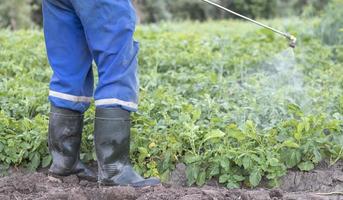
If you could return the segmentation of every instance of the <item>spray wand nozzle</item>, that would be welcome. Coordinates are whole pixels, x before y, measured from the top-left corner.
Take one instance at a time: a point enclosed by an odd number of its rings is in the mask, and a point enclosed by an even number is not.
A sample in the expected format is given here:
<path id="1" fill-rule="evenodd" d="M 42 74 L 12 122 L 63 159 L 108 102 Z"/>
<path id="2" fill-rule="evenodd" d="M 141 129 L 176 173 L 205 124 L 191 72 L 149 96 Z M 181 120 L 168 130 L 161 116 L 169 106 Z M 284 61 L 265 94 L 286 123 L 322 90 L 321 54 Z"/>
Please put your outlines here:
<path id="1" fill-rule="evenodd" d="M 285 35 L 286 37 L 289 41 L 289 45 L 291 48 L 295 48 L 297 43 L 297 38 L 295 36 L 288 34 Z"/>
<path id="2" fill-rule="evenodd" d="M 297 39 L 296 37 L 287 33 L 285 33 L 281 31 L 266 25 L 262 23 L 255 20 L 249 18 L 245 16 L 231 10 L 216 3 L 210 0 L 200 0 L 202 1 L 212 5 L 225 11 L 235 15 L 246 20 L 258 25 L 265 28 L 270 30 L 285 37 L 290 41 L 289 45 L 291 48 L 295 48 L 296 47 Z"/>

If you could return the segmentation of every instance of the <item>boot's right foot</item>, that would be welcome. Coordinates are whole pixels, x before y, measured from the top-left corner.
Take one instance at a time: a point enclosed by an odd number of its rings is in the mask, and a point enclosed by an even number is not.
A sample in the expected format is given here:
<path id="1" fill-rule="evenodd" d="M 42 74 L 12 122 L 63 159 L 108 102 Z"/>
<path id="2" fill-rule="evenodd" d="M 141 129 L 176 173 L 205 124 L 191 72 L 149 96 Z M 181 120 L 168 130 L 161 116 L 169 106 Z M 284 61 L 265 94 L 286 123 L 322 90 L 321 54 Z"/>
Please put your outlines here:
<path id="1" fill-rule="evenodd" d="M 79 158 L 79 153 L 81 141 L 81 137 L 83 126 L 83 116 L 81 113 L 65 109 L 54 107 L 56 106 L 51 106 L 51 109 L 49 121 L 49 131 L 48 138 L 49 150 L 52 156 L 53 163 L 48 171 L 53 175 L 63 176 L 76 175 L 82 179 L 86 179 L 92 181 L 96 181 L 96 174 L 90 169 L 81 162 Z"/>

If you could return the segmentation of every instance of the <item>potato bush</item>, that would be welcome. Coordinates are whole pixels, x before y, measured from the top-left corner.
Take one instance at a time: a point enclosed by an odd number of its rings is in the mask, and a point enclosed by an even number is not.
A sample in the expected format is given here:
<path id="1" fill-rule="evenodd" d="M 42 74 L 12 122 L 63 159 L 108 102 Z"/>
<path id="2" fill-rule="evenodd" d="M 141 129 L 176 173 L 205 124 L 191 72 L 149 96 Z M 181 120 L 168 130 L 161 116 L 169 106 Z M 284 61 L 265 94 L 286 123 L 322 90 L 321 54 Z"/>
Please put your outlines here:
<path id="1" fill-rule="evenodd" d="M 282 27 L 298 34 L 299 46 L 295 51 L 295 58 L 291 50 L 286 50 L 287 42 L 277 35 L 242 22 L 230 21 L 203 23 L 159 24 L 139 27 L 136 36 L 141 43 L 140 64 L 140 109 L 133 117 L 131 156 L 136 169 L 145 176 L 159 176 L 166 181 L 177 163 L 185 163 L 187 167 L 187 175 L 189 184 L 201 185 L 211 178 L 217 178 L 225 187 L 236 188 L 243 185 L 253 187 L 258 185 L 263 177 L 273 186 L 277 185 L 280 178 L 291 168 L 307 171 L 312 170 L 321 160 L 328 159 L 333 163 L 342 158 L 343 146 L 342 122 L 343 118 L 343 65 L 335 55 L 342 55 L 342 50 L 323 45 L 320 38 L 303 30 L 313 30 L 313 21 L 302 22 L 296 19 L 290 21 L 276 20 L 266 22 L 275 26 L 282 24 L 290 24 Z M 39 31 L 22 31 L 16 32 L 0 31 L 0 168 L 5 169 L 10 166 L 23 165 L 33 170 L 39 167 L 47 167 L 51 162 L 46 143 L 49 106 L 47 98 L 48 92 L 48 84 L 51 71 L 48 65 L 44 49 L 43 34 Z M 86 114 L 81 158 L 86 161 L 94 160 L 92 131 L 94 106 Z"/>

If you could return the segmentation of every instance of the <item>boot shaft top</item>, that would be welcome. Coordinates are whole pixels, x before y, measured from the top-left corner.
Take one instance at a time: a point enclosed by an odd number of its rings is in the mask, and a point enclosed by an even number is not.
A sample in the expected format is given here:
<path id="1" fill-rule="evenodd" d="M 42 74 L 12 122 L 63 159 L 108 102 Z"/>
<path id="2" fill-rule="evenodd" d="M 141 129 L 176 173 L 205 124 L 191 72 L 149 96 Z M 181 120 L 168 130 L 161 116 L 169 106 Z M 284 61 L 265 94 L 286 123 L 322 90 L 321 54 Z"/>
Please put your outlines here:
<path id="1" fill-rule="evenodd" d="M 127 111 L 120 108 L 96 108 L 96 118 L 116 119 L 130 120 L 130 112 Z"/>

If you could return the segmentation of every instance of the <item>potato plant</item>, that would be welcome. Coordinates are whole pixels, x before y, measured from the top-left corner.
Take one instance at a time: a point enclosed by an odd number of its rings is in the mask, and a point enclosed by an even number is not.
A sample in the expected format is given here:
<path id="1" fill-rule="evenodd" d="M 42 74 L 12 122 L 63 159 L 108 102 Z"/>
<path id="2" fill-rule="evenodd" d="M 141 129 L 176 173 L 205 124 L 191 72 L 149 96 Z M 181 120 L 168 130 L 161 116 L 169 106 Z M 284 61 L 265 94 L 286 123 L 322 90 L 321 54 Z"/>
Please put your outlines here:
<path id="1" fill-rule="evenodd" d="M 258 29 L 248 24 L 235 21 L 212 22 L 200 24 L 187 22 L 179 24 L 170 23 L 140 26 L 135 37 L 141 42 L 140 65 L 140 103 L 139 112 L 133 115 L 131 156 L 136 169 L 145 176 L 158 176 L 167 181 L 177 162 L 186 164 L 189 185 L 203 185 L 208 180 L 214 178 L 228 188 L 237 188 L 242 186 L 257 187 L 263 179 L 268 180 L 271 186 L 278 186 L 278 180 L 290 169 L 308 171 L 313 169 L 320 161 L 329 160 L 333 163 L 342 158 L 343 150 L 342 122 L 343 118 L 343 65 L 338 55 L 343 55 L 342 48 L 324 46 L 314 32 L 301 30 L 314 30 L 315 20 L 301 22 L 294 18 L 288 26 L 282 27 L 298 34 L 300 44 L 294 53 L 286 49 L 287 42 L 272 33 Z M 20 31 L 16 32 L 0 31 L 0 168 L 3 172 L 10 166 L 24 166 L 32 170 L 42 167 L 47 167 L 51 162 L 46 143 L 49 106 L 47 98 L 49 78 L 51 73 L 45 54 L 42 31 Z M 87 162 L 96 159 L 93 150 L 93 122 L 94 106 L 86 113 L 81 158 Z M 286 23 L 282 20 L 267 21 L 275 26 Z"/>

